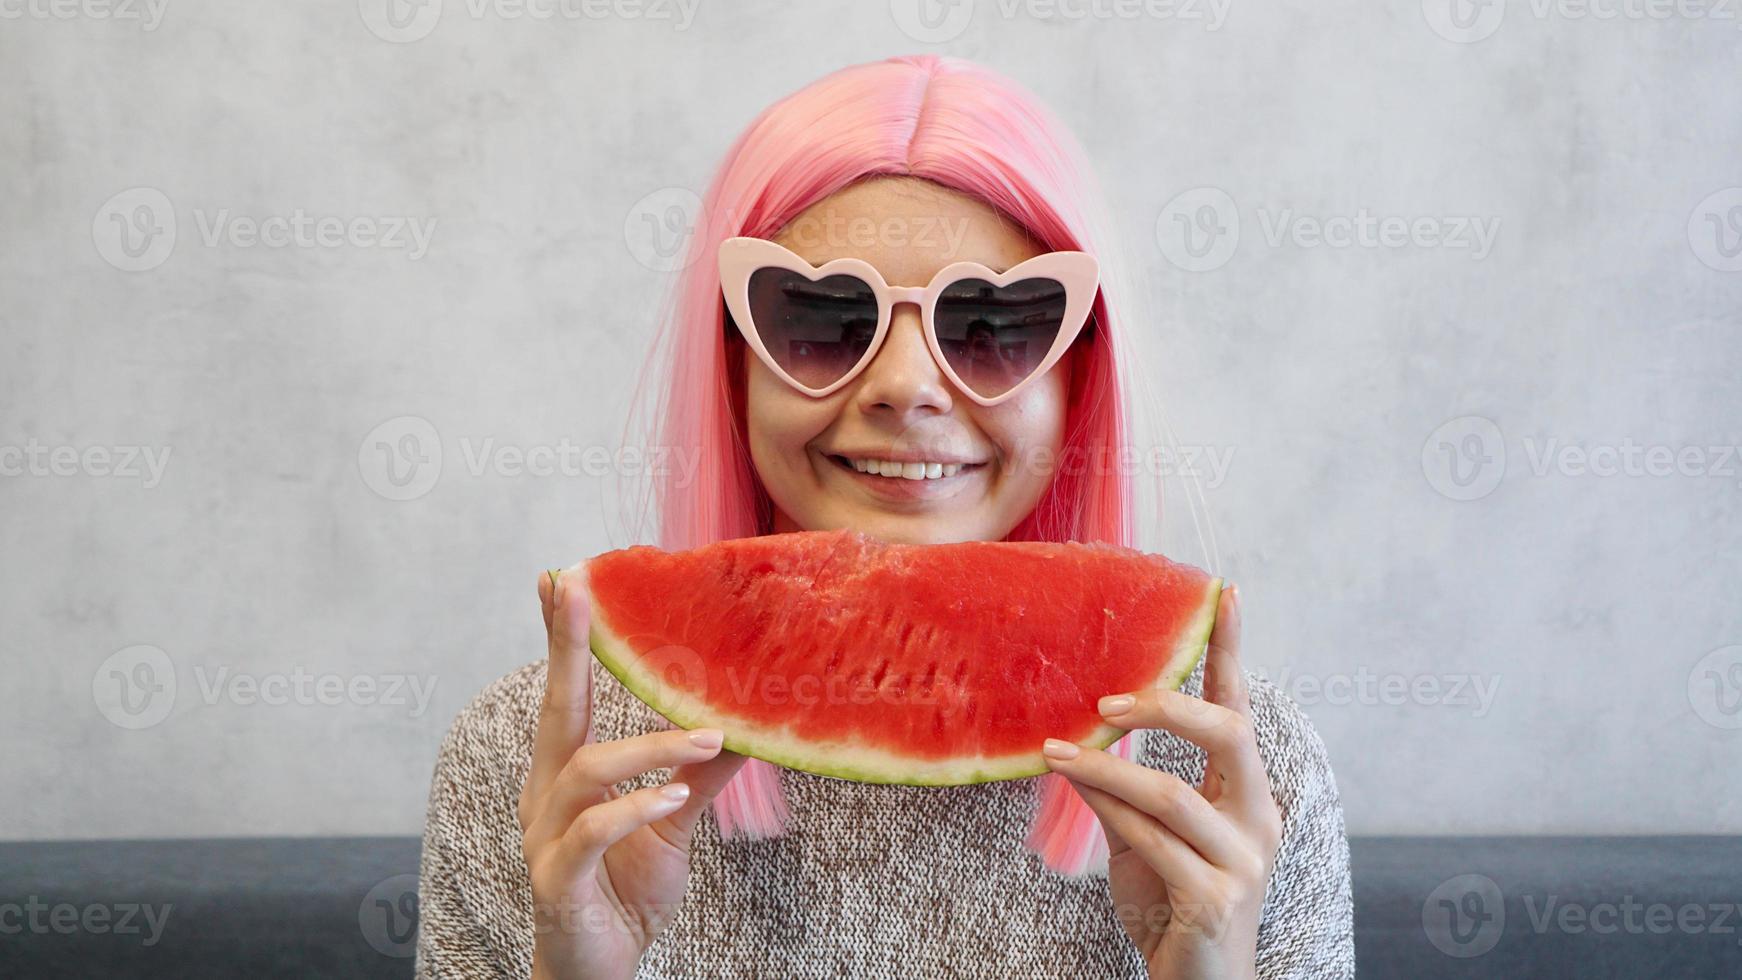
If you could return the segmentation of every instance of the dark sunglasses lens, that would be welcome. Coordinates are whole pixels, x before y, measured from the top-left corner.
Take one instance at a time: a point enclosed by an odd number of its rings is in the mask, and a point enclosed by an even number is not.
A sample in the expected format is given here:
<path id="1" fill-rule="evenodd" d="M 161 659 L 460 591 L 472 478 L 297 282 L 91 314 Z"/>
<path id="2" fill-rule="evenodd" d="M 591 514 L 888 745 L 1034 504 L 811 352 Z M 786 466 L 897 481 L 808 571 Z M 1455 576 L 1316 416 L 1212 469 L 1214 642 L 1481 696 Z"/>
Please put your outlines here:
<path id="1" fill-rule="evenodd" d="M 966 279 L 950 284 L 939 295 L 934 313 L 934 328 L 942 354 L 963 383 L 978 395 L 988 398 L 1003 394 L 1034 373 L 1051 350 L 1061 330 L 1066 308 L 1066 290 L 1060 282 L 1049 278 L 1029 278 L 1000 287 L 981 279 Z"/>
<path id="2" fill-rule="evenodd" d="M 813 281 L 792 270 L 764 268 L 751 273 L 747 298 L 755 332 L 776 363 L 791 376 L 806 387 L 821 389 L 842 378 L 865 355 L 874 337 L 878 321 L 878 303 L 870 286 L 858 277 L 841 274 Z"/>

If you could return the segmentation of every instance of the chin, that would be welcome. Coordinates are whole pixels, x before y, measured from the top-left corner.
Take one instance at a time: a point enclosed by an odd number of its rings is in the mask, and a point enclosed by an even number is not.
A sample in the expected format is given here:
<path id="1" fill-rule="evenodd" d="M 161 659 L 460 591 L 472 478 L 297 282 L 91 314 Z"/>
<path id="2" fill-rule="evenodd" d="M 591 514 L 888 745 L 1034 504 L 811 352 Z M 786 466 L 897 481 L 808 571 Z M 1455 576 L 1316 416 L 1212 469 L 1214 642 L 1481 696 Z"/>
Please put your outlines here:
<path id="1" fill-rule="evenodd" d="M 880 540 L 898 544 L 939 544 L 978 540 L 992 540 L 980 527 L 949 514 L 901 514 L 885 512 L 856 512 L 840 515 L 826 526 L 834 528 L 850 528 Z"/>

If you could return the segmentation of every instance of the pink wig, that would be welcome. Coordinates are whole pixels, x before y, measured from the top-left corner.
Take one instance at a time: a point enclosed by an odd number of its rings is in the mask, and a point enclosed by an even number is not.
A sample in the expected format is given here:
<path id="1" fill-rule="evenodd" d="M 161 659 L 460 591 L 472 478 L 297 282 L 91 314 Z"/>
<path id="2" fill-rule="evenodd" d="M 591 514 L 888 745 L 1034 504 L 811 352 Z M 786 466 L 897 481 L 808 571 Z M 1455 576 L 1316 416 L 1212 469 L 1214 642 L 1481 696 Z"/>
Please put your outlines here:
<path id="1" fill-rule="evenodd" d="M 734 236 L 771 237 L 804 209 L 855 181 L 882 174 L 923 178 L 978 199 L 1005 213 L 1049 250 L 1079 249 L 1098 255 L 1104 274 L 1072 380 L 1065 449 L 1068 459 L 1109 461 L 1128 440 L 1129 385 L 1120 368 L 1134 356 L 1113 299 L 1123 300 L 1124 276 L 1114 257 L 1094 175 L 1069 132 L 1033 96 L 1008 79 L 961 59 L 927 55 L 901 57 L 839 69 L 765 109 L 732 145 L 702 200 L 681 276 L 663 314 L 659 344 L 648 364 L 665 375 L 652 410 L 655 444 L 700 450 L 692 479 L 656 478 L 639 503 L 657 515 L 661 546 L 682 550 L 725 539 L 769 533 L 772 508 L 749 457 L 741 408 L 743 345 L 728 335 L 714 255 L 721 240 Z M 1009 536 L 1021 540 L 1100 541 L 1135 547 L 1133 480 L 1113 465 L 1062 466 L 1039 505 Z M 1027 843 L 1054 869 L 1073 875 L 1104 869 L 1108 850 L 1098 820 L 1064 779 L 1049 774 L 1042 779 L 1042 800 Z M 781 833 L 787 816 L 775 766 L 752 758 L 717 799 L 713 809 L 723 836 L 769 836 Z M 1124 737 L 1112 751 L 1131 759 L 1131 736 Z"/>

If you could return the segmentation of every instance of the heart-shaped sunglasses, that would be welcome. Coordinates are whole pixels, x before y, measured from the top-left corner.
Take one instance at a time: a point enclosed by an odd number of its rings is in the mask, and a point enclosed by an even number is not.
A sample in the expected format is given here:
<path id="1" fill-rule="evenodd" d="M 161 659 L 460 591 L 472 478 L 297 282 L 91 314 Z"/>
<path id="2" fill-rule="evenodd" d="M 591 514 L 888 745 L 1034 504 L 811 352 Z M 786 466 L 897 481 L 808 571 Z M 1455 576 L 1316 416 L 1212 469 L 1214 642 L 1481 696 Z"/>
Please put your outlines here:
<path id="1" fill-rule="evenodd" d="M 735 236 L 722 242 L 717 257 L 726 308 L 749 346 L 778 377 L 805 394 L 822 398 L 844 387 L 870 363 L 886 338 L 896 303 L 918 305 L 927 346 L 944 375 L 972 400 L 988 408 L 1010 398 L 1056 363 L 1084 327 L 1098 286 L 1098 263 L 1092 255 L 1078 251 L 1049 252 L 1029 258 L 1001 273 L 975 262 L 955 262 L 940 270 L 926 287 L 890 287 L 872 264 L 856 258 L 836 258 L 817 268 L 783 246 L 764 239 Z"/>

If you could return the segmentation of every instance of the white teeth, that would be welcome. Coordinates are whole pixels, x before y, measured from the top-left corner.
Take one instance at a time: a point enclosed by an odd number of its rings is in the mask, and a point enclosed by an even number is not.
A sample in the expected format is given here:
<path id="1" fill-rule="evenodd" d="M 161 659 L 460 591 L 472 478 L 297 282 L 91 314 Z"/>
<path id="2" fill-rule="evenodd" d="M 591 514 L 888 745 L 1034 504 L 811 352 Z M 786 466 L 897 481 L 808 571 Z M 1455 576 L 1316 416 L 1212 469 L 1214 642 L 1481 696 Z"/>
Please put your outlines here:
<path id="1" fill-rule="evenodd" d="M 923 462 L 903 462 L 888 460 L 848 459 L 855 471 L 886 477 L 913 480 L 939 479 L 955 476 L 962 470 L 964 464 L 958 463 Z"/>

